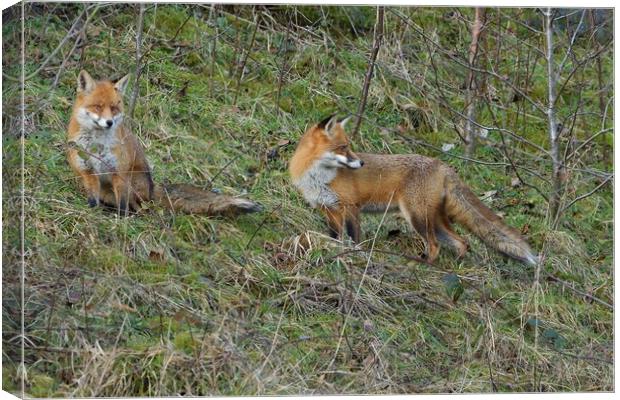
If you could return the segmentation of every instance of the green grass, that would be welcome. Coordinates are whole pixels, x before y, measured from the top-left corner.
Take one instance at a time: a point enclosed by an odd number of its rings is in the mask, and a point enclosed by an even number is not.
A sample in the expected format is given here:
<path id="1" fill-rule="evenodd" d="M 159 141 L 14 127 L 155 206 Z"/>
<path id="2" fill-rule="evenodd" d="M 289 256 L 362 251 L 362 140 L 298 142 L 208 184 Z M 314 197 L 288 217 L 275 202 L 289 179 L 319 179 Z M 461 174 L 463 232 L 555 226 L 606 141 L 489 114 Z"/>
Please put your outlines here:
<path id="1" fill-rule="evenodd" d="M 435 93 L 433 72 L 410 63 L 417 85 L 398 76 L 396 20 L 389 18 L 386 38 L 371 87 L 364 123 L 353 147 L 359 151 L 427 154 L 449 162 L 477 194 L 497 191 L 487 202 L 546 256 L 537 280 L 535 269 L 502 258 L 462 229 L 472 248 L 462 261 L 445 249 L 433 267 L 380 251 L 419 255 L 423 244 L 397 216 L 370 215 L 363 220 L 365 242 L 359 251 L 326 237 L 324 223 L 289 183 L 287 163 L 304 128 L 332 112 L 356 112 L 374 25 L 366 20 L 359 38 L 347 32 L 348 21 L 374 17 L 374 10 L 329 8 L 330 27 L 321 26 L 315 35 L 296 30 L 285 58 L 289 74 L 283 81 L 278 108 L 275 103 L 283 54 L 279 49 L 287 28 L 260 28 L 233 106 L 238 81 L 231 75 L 237 32 L 244 50 L 251 40 L 250 9 L 240 9 L 240 20 L 224 12 L 219 18 L 215 65 L 208 45 L 216 29 L 208 23 L 209 8 L 193 7 L 203 17 L 191 17 L 174 42 L 206 46 L 196 50 L 167 43 L 190 14 L 186 6 L 159 5 L 146 12 L 144 46 L 152 46 L 146 59 L 132 128 L 143 143 L 157 181 L 208 183 L 228 194 L 243 194 L 263 204 L 264 212 L 233 219 L 171 214 L 153 205 L 139 215 L 120 219 L 101 209 L 91 209 L 65 160 L 63 145 L 80 64 L 79 56 L 70 57 L 57 87 L 50 88 L 57 69 L 44 70 L 25 85 L 27 113 L 38 110 L 28 122 L 24 151 L 26 369 L 26 395 L 43 397 L 320 394 L 333 393 L 423 393 L 515 391 L 613 391 L 613 310 L 600 302 L 612 303 L 613 196 L 608 186 L 570 207 L 555 230 L 548 229 L 546 202 L 533 188 L 510 185 L 514 173 L 504 166 L 475 164 L 459 158 L 464 150 Z M 3 390 L 19 393 L 20 271 L 19 235 L 20 189 L 19 89 L 15 81 L 3 81 Z M 95 77 L 120 76 L 134 70 L 134 6 L 103 5 L 91 22 L 82 65 Z M 27 5 L 26 73 L 33 72 L 64 35 L 70 23 L 57 15 L 64 8 L 72 21 L 83 5 Z M 466 32 L 442 20 L 443 9 L 402 10 L 427 30 L 436 25 L 446 46 L 467 47 Z M 546 121 L 518 113 L 515 104 L 497 114 L 499 122 L 546 148 Z M 548 178 L 551 164 L 514 139 L 509 146 L 516 162 Z M 440 60 L 442 85 L 453 104 L 463 104 L 458 86 L 464 72 Z M 19 19 L 3 24 L 4 59 L 16 61 L 19 55 Z M 491 132 L 474 157 L 488 163 L 504 162 L 499 133 Z M 574 170 L 567 186 L 567 200 L 597 186 L 590 176 Z M 608 144 L 599 141 L 583 161 L 596 170 L 612 170 L 611 160 L 600 155 Z M 406 128 L 413 113 L 399 109 L 406 98 L 428 122 L 416 131 Z M 444 277 L 455 272 L 463 292 L 455 302 Z M 322 15 L 317 7 L 306 7 L 308 29 L 318 29 Z M 545 94 L 544 70 L 539 64 L 532 91 Z M 408 30 L 403 42 L 425 53 L 427 47 Z M 18 62 L 2 65 L 7 76 L 19 76 Z M 550 185 L 527 173 L 527 180 L 548 193 Z M 584 118 L 578 131 L 582 138 L 596 123 Z M 446 143 L 458 144 L 448 155 L 432 149 Z M 492 125 L 488 110 L 480 110 L 480 119 Z M 574 101 L 567 98 L 559 110 L 564 113 Z M 549 277 L 564 280 L 572 289 Z M 47 34 L 41 33 L 49 16 Z M 589 87 L 583 96 L 595 96 Z"/>

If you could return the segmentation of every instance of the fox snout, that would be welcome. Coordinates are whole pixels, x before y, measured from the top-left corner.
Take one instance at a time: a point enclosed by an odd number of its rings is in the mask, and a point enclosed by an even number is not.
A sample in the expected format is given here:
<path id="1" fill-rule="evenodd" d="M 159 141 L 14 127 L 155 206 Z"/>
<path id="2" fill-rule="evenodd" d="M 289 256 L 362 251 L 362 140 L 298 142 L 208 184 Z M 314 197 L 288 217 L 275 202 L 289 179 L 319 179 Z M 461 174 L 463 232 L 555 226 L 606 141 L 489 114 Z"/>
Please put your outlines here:
<path id="1" fill-rule="evenodd" d="M 93 120 L 100 128 L 107 129 L 112 128 L 114 124 L 114 120 L 112 118 L 100 117 L 96 115 L 92 115 Z"/>
<path id="2" fill-rule="evenodd" d="M 357 156 L 357 154 L 353 153 L 349 148 L 346 154 L 347 161 L 346 163 L 348 168 L 352 169 L 356 169 L 360 168 L 364 165 L 364 161 Z"/>
<path id="3" fill-rule="evenodd" d="M 356 169 L 360 168 L 364 165 L 364 161 L 362 160 L 352 153 L 346 155 L 338 154 L 335 155 L 336 160 L 340 167 L 346 167 L 352 169 Z"/>
<path id="4" fill-rule="evenodd" d="M 351 158 L 347 157 L 347 167 L 352 169 L 356 169 L 360 168 L 364 165 L 364 161 L 358 158 Z"/>
<path id="5" fill-rule="evenodd" d="M 91 117 L 95 123 L 99 128 L 106 129 L 112 128 L 115 124 L 117 118 L 113 117 L 98 116 L 98 115 L 91 113 Z"/>
<path id="6" fill-rule="evenodd" d="M 122 119 L 122 114 L 110 115 L 101 115 L 83 108 L 78 112 L 78 120 L 83 126 L 88 127 L 90 126 L 91 128 L 107 130 L 112 128 L 120 123 Z"/>

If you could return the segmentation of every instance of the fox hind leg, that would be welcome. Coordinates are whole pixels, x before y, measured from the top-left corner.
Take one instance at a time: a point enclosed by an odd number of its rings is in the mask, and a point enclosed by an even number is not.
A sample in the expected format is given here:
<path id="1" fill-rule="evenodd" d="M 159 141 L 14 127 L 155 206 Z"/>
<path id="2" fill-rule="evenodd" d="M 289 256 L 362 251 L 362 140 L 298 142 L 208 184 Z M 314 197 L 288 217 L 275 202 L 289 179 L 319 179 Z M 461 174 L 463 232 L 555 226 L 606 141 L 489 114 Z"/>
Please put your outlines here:
<path id="1" fill-rule="evenodd" d="M 126 182 L 126 177 L 120 175 L 115 173 L 111 178 L 112 183 L 112 187 L 114 194 L 118 215 L 127 214 L 129 204 L 128 203 L 128 191 L 130 190 L 129 186 Z"/>
<path id="2" fill-rule="evenodd" d="M 428 261 L 432 263 L 438 256 L 440 248 L 436 234 L 436 213 L 429 213 L 428 207 L 422 207 L 420 212 L 420 207 L 415 208 L 408 204 L 401 202 L 399 205 L 401 212 L 412 227 L 426 242 L 426 256 Z"/>
<path id="3" fill-rule="evenodd" d="M 446 215 L 442 214 L 438 220 L 438 224 L 436 226 L 436 235 L 440 242 L 444 243 L 453 249 L 457 254 L 458 258 L 462 258 L 468 250 L 468 245 L 467 241 L 453 231 Z"/>
<path id="4" fill-rule="evenodd" d="M 439 244 L 437 240 L 435 227 L 432 225 L 432 221 L 430 221 L 424 216 L 418 216 L 412 216 L 412 224 L 418 233 L 426 240 L 427 251 L 426 253 L 427 259 L 431 264 L 436 259 L 439 253 L 440 248 Z"/>

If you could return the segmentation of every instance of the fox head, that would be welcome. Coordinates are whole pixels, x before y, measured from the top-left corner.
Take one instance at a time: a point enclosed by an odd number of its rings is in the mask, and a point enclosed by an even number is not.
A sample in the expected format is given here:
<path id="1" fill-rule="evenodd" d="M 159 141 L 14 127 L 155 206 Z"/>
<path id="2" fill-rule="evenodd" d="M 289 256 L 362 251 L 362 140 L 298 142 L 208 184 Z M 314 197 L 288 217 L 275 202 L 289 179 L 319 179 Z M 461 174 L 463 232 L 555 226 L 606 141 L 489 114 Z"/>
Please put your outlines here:
<path id="1" fill-rule="evenodd" d="M 351 116 L 345 118 L 340 120 L 334 115 L 318 123 L 315 127 L 313 132 L 315 145 L 320 158 L 321 165 L 325 167 L 357 169 L 363 166 L 364 162 L 355 153 L 351 151 L 349 142 L 344 129 Z"/>
<path id="2" fill-rule="evenodd" d="M 85 70 L 81 70 L 78 77 L 76 109 L 77 119 L 81 126 L 90 130 L 94 129 L 99 130 L 110 130 L 115 128 L 122 122 L 123 116 L 123 103 L 122 98 L 130 76 L 129 74 L 115 82 L 107 81 L 95 81 Z"/>

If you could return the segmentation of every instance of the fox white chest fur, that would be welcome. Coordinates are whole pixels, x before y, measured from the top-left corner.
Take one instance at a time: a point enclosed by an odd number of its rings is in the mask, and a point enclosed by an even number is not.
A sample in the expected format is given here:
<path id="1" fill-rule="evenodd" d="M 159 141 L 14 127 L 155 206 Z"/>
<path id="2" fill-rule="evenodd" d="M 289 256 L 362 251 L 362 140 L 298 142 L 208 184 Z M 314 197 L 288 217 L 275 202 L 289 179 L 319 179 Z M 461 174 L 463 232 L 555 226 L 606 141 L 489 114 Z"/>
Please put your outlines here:
<path id="1" fill-rule="evenodd" d="M 299 189 L 308 203 L 313 207 L 321 206 L 332 207 L 338 204 L 339 200 L 338 196 L 329 186 L 337 174 L 337 168 L 325 166 L 323 162 L 319 159 L 313 163 L 311 167 L 299 178 L 292 183 Z"/>
<path id="2" fill-rule="evenodd" d="M 121 144 L 120 140 L 118 139 L 116 129 L 112 129 L 100 130 L 95 129 L 91 130 L 81 130 L 76 142 L 84 152 L 88 158 L 85 159 L 78 155 L 79 162 L 83 164 L 84 168 L 93 171 L 93 173 L 100 175 L 100 179 L 105 180 L 109 179 L 109 174 L 117 171 L 118 166 L 118 162 L 117 158 L 112 150 Z"/>

